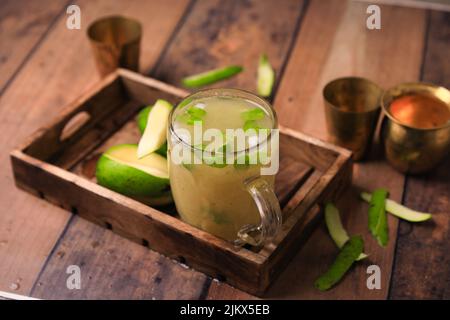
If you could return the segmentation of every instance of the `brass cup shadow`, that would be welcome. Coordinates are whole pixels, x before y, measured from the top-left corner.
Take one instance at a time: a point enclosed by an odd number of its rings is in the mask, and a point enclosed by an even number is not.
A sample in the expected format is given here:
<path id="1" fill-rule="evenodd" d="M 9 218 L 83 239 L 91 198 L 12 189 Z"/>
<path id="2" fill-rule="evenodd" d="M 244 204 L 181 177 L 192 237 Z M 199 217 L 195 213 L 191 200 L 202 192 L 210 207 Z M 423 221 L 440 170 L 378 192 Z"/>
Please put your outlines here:
<path id="1" fill-rule="evenodd" d="M 87 33 L 98 70 L 101 76 L 105 76 L 120 67 L 135 71 L 139 71 L 139 65 L 140 45 L 142 34 L 142 28 L 140 23 L 135 20 L 120 16 L 110 16 L 94 21 L 88 28 Z"/>
<path id="2" fill-rule="evenodd" d="M 382 108 L 384 115 L 381 133 L 386 157 L 390 164 L 400 172 L 416 174 L 425 172 L 435 167 L 446 155 L 450 150 L 450 121 L 439 127 L 424 129 L 412 127 L 397 120 L 390 112 L 390 105 L 393 100 L 401 96 L 408 94 L 426 94 L 434 97 L 445 103 L 450 109 L 450 92 L 446 88 L 424 83 L 405 83 L 392 88 L 385 92 L 382 99 Z"/>
<path id="3" fill-rule="evenodd" d="M 382 89 L 372 82 L 364 78 L 352 77 L 334 79 L 324 87 L 323 94 L 324 100 L 326 121 L 328 132 L 329 140 L 333 143 L 353 151 L 353 160 L 357 161 L 362 160 L 370 148 L 380 113 L 380 101 L 382 94 Z"/>

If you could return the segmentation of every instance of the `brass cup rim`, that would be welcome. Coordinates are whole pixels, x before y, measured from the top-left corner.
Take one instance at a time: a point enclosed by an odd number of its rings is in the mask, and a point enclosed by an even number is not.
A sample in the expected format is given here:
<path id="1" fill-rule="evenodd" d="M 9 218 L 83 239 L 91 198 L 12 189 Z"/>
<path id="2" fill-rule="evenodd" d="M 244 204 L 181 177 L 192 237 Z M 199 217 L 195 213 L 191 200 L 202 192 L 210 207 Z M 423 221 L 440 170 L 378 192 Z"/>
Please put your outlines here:
<path id="1" fill-rule="evenodd" d="M 137 41 L 141 38 L 142 34 L 142 24 L 138 20 L 121 15 L 110 15 L 97 19 L 90 23 L 86 32 L 89 39 L 91 41 L 98 44 L 105 44 L 103 41 L 99 40 L 94 36 L 93 31 L 96 26 L 109 20 L 113 20 L 120 21 L 133 24 L 137 28 L 137 32 L 133 34 L 130 38 L 125 40 L 122 44 L 124 46 L 128 45 Z"/>
<path id="2" fill-rule="evenodd" d="M 384 113 L 390 120 L 399 125 L 406 128 L 421 131 L 434 131 L 443 129 L 450 128 L 450 121 L 443 125 L 437 127 L 429 128 L 420 128 L 409 125 L 402 122 L 395 118 L 390 112 L 389 107 L 392 101 L 397 97 L 402 95 L 393 96 L 391 92 L 399 90 L 404 87 L 410 93 L 415 93 L 414 89 L 423 89 L 420 91 L 425 91 L 429 94 L 443 102 L 450 108 L 449 101 L 450 103 L 450 91 L 446 88 L 442 86 L 435 85 L 431 83 L 423 82 L 406 82 L 397 85 L 388 89 L 383 92 L 381 99 L 381 107 Z M 444 93 L 448 96 L 448 101 L 445 101 L 440 97 L 436 94 L 437 89 Z M 389 97 L 394 97 L 387 104 L 386 100 Z"/>
<path id="3" fill-rule="evenodd" d="M 383 95 L 383 89 L 378 85 L 374 82 L 368 79 L 363 77 L 351 76 L 345 77 L 340 77 L 328 82 L 323 88 L 322 93 L 324 100 L 329 104 L 331 108 L 337 111 L 342 113 L 353 114 L 366 114 L 378 111 L 380 108 L 380 102 Z M 336 104 L 329 100 L 327 93 L 331 90 L 330 87 L 334 84 L 341 81 L 347 81 L 352 80 L 364 82 L 375 88 L 379 91 L 379 95 L 377 103 L 371 108 L 366 110 L 361 111 L 343 110 L 336 106 Z"/>

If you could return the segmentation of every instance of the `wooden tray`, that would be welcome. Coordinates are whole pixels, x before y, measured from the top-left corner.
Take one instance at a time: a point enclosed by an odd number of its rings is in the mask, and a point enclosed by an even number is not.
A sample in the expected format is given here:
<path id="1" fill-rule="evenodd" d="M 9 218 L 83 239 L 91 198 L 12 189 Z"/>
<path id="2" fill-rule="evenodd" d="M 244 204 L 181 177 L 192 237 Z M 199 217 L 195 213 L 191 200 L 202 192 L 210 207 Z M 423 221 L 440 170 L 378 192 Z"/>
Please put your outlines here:
<path id="1" fill-rule="evenodd" d="M 120 143 L 136 143 L 140 135 L 134 118 L 140 109 L 160 98 L 176 103 L 188 92 L 126 70 L 119 70 L 104 79 L 74 102 L 54 121 L 48 126 L 39 130 L 20 148 L 11 152 L 11 157 L 15 180 L 18 187 L 66 209 L 131 240 L 141 244 L 216 278 L 255 295 L 261 295 L 283 269 L 307 238 L 321 216 L 318 204 L 335 199 L 351 183 L 352 165 L 350 152 L 286 128 L 280 128 L 280 170 L 276 178 L 276 189 L 283 211 L 283 227 L 273 242 L 261 248 L 237 248 L 223 240 L 187 224 L 180 220 L 173 206 L 156 209 L 95 184 L 95 165 L 100 153 L 112 145 Z"/>

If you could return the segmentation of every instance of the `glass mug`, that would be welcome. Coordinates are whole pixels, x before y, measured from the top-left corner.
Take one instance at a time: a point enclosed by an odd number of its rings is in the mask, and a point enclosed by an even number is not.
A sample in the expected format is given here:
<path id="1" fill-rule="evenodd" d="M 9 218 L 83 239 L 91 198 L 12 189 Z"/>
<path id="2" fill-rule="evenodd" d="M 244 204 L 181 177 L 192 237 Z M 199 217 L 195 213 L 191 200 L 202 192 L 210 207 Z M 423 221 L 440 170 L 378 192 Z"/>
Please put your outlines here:
<path id="1" fill-rule="evenodd" d="M 230 151 L 225 149 L 206 152 L 203 143 L 200 148 L 195 142 L 195 134 L 192 129 L 194 121 L 199 121 L 205 129 L 219 129 L 222 133 L 226 129 L 236 129 L 243 126 L 242 114 L 251 119 L 243 125 L 258 123 L 267 129 L 277 129 L 277 117 L 271 105 L 264 100 L 248 92 L 236 89 L 206 89 L 188 96 L 173 109 L 169 117 L 168 138 L 168 154 L 171 189 L 177 210 L 182 220 L 194 226 L 240 246 L 245 244 L 260 245 L 272 239 L 281 227 L 282 217 L 280 206 L 274 191 L 275 173 L 261 175 L 262 163 L 258 161 L 250 162 L 248 156 L 256 150 L 269 150 L 272 162 L 275 157 L 278 164 L 278 130 L 269 130 L 266 138 L 250 145 L 246 144 L 244 149 L 235 148 Z M 174 161 L 175 151 L 180 149 L 192 156 L 190 162 Z M 222 155 L 222 162 L 217 161 L 212 164 L 203 159 L 212 155 Z M 182 134 L 180 128 L 186 129 L 192 137 L 186 137 L 186 131 Z M 229 163 L 225 158 L 229 156 L 233 159 Z M 245 159 L 238 162 L 238 158 Z"/>

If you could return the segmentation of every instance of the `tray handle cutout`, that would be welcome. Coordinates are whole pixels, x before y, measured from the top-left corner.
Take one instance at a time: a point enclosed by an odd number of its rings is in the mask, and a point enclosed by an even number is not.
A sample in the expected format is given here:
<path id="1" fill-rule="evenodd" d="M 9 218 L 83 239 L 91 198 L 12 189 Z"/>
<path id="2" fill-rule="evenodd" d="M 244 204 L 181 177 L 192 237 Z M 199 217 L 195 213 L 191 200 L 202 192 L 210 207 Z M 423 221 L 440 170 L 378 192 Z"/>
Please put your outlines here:
<path id="1" fill-rule="evenodd" d="M 91 118 L 91 116 L 88 112 L 84 111 L 82 111 L 77 113 L 70 119 L 68 121 L 65 125 L 61 132 L 59 139 L 62 142 L 68 139 L 85 126 Z"/>

